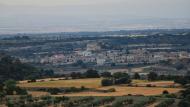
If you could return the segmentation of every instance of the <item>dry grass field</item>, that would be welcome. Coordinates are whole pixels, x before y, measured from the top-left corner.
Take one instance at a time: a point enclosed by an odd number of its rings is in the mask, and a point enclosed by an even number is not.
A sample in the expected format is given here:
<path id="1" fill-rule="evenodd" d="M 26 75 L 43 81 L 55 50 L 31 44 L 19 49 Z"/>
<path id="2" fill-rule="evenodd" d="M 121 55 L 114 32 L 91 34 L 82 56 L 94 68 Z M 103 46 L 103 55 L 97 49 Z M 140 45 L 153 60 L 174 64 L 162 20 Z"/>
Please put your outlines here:
<path id="1" fill-rule="evenodd" d="M 65 94 L 61 94 L 61 95 L 68 96 L 121 96 L 130 94 L 135 95 L 146 95 L 144 96 L 153 95 L 157 95 L 162 94 L 163 91 L 166 90 L 170 93 L 175 93 L 183 89 L 179 88 L 164 88 L 161 86 L 169 86 L 174 85 L 174 82 L 172 81 L 164 81 L 150 82 L 146 80 L 133 80 L 132 84 L 136 84 L 139 86 L 146 86 L 147 84 L 151 84 L 159 87 L 129 87 L 125 85 L 112 86 L 102 87 L 101 84 L 101 78 L 95 78 L 93 79 L 84 79 L 66 80 L 47 81 L 42 82 L 26 83 L 18 84 L 19 86 L 24 87 L 32 88 L 33 87 L 45 87 L 49 88 L 64 87 L 76 87 L 78 88 L 82 86 L 89 88 L 92 88 L 100 90 L 107 90 L 111 88 L 115 88 L 116 90 L 116 92 L 103 93 L 101 92 L 82 92 Z M 38 96 L 43 95 L 48 93 L 32 92 L 28 92 L 30 93 L 34 96 Z"/>
<path id="2" fill-rule="evenodd" d="M 23 87 L 46 87 L 50 88 L 53 87 L 51 88 L 60 87 L 75 87 L 79 88 L 79 87 L 83 86 L 87 88 L 97 88 L 101 87 L 101 78 L 97 78 L 93 79 L 80 79 L 66 80 L 62 80 L 50 81 L 38 82 L 30 83 L 26 83 L 18 84 L 18 86 Z"/>
<path id="3" fill-rule="evenodd" d="M 181 91 L 179 90 L 183 90 L 179 88 L 165 88 L 149 87 L 133 87 L 117 86 L 108 86 L 110 87 L 105 87 L 99 88 L 97 89 L 106 90 L 111 88 L 115 88 L 116 90 L 116 92 L 103 93 L 99 92 L 82 92 L 76 93 L 64 94 L 62 95 L 69 96 L 122 96 L 130 94 L 135 95 L 143 95 L 147 96 L 152 95 L 157 95 L 162 94 L 163 91 L 166 90 L 170 93 L 175 93 Z"/>
<path id="4" fill-rule="evenodd" d="M 174 81 L 160 81 L 150 82 L 146 80 L 133 80 L 133 82 L 131 82 L 135 85 L 141 86 L 145 86 L 149 84 L 153 85 L 152 86 L 162 87 L 166 87 L 177 86 L 181 86 L 178 84 L 174 83 Z"/>

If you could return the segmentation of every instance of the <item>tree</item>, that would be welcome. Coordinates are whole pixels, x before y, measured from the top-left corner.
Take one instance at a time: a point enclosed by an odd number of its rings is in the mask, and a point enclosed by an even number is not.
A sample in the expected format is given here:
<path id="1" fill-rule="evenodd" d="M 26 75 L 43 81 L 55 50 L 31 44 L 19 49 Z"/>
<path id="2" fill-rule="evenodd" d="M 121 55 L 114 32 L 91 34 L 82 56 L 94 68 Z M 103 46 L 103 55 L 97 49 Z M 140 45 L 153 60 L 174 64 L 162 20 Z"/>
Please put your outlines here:
<path id="1" fill-rule="evenodd" d="M 12 80 L 8 80 L 4 82 L 6 90 L 6 94 L 9 95 L 13 95 L 15 93 L 13 93 L 16 89 L 16 81 Z"/>
<path id="2" fill-rule="evenodd" d="M 122 77 L 120 78 L 115 80 L 115 84 L 127 84 L 131 83 L 131 79 L 128 77 Z"/>
<path id="3" fill-rule="evenodd" d="M 98 71 L 91 69 L 87 70 L 84 74 L 87 78 L 99 78 L 100 77 L 98 73 Z"/>
<path id="4" fill-rule="evenodd" d="M 148 79 L 149 81 L 153 81 L 157 80 L 158 75 L 156 75 L 158 74 L 154 72 L 150 72 L 148 75 Z"/>
<path id="5" fill-rule="evenodd" d="M 130 76 L 126 73 L 121 72 L 117 72 L 113 74 L 113 76 L 116 80 L 117 79 L 124 77 L 130 78 Z"/>
<path id="6" fill-rule="evenodd" d="M 140 79 L 140 77 L 139 73 L 135 73 L 133 78 L 136 79 Z"/>
<path id="7" fill-rule="evenodd" d="M 1 91 L 0 92 L 0 100 L 1 102 L 4 97 L 5 97 L 5 93 Z"/>
<path id="8" fill-rule="evenodd" d="M 109 86 L 113 85 L 113 80 L 111 79 L 103 79 L 101 82 L 102 86 Z"/>
<path id="9" fill-rule="evenodd" d="M 176 83 L 178 83 L 182 85 L 186 85 L 188 82 L 188 80 L 184 77 L 178 77 L 180 78 L 175 78 L 174 81 Z"/>
<path id="10" fill-rule="evenodd" d="M 78 77 L 76 72 L 73 72 L 69 75 L 73 78 L 71 79 L 76 79 Z"/>
<path id="11" fill-rule="evenodd" d="M 18 80 L 29 79 L 29 77 L 37 77 L 37 76 L 39 77 L 40 76 L 38 71 L 36 68 L 28 64 L 22 63 L 21 64 L 20 60 L 13 57 L 4 55 L 4 57 L 3 55 L 0 59 L 0 82 L 2 83 L 7 80 L 11 79 Z"/>
<path id="12" fill-rule="evenodd" d="M 121 72 L 117 72 L 113 74 L 113 76 L 115 80 L 115 84 L 129 84 L 131 81 L 130 76 L 126 73 Z"/>
<path id="13" fill-rule="evenodd" d="M 101 77 L 112 77 L 111 73 L 109 72 L 102 72 L 101 75 Z"/>

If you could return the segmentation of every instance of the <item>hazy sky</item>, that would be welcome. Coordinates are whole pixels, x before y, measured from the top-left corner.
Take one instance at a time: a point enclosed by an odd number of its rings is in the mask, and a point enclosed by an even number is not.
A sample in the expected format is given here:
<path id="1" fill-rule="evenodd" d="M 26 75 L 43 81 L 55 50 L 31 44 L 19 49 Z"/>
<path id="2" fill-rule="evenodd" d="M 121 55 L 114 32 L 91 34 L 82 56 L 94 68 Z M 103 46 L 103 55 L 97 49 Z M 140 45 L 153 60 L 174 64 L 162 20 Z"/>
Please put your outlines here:
<path id="1" fill-rule="evenodd" d="M 152 28 L 173 28 L 185 28 L 190 26 L 190 16 L 189 12 L 190 8 L 190 0 L 0 0 L 0 33 L 28 32 L 46 32 L 71 31 L 81 31 L 112 30 L 133 29 Z"/>

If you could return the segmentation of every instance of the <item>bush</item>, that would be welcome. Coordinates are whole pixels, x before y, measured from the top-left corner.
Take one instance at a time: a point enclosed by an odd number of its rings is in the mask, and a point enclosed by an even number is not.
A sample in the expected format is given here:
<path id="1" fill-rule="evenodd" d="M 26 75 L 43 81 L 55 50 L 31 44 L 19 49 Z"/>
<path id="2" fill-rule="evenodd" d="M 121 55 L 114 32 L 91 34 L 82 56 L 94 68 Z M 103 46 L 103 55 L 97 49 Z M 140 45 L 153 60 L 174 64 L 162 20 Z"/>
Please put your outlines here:
<path id="1" fill-rule="evenodd" d="M 116 92 L 115 88 L 111 88 L 106 91 L 110 92 Z"/>
<path id="2" fill-rule="evenodd" d="M 146 87 L 152 87 L 152 85 L 151 84 L 147 84 Z"/>
<path id="3" fill-rule="evenodd" d="M 87 89 L 83 86 L 81 86 L 81 90 L 85 90 Z"/>
<path id="4" fill-rule="evenodd" d="M 166 89 L 165 91 L 164 89 L 163 94 L 169 94 L 169 93 Z"/>

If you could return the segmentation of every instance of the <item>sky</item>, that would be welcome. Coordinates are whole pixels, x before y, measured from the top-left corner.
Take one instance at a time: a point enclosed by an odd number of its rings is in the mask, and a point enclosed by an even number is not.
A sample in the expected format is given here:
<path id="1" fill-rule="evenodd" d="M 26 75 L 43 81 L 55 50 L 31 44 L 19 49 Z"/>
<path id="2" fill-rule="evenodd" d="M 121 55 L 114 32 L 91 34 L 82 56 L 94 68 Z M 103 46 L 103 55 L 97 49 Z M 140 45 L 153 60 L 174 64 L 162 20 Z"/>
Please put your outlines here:
<path id="1" fill-rule="evenodd" d="M 190 0 L 0 0 L 0 33 L 19 33 L 36 32 L 34 33 L 43 32 L 55 32 L 90 31 L 95 31 L 118 30 L 138 29 L 159 28 L 190 28 L 190 16 L 189 12 L 190 8 Z"/>

